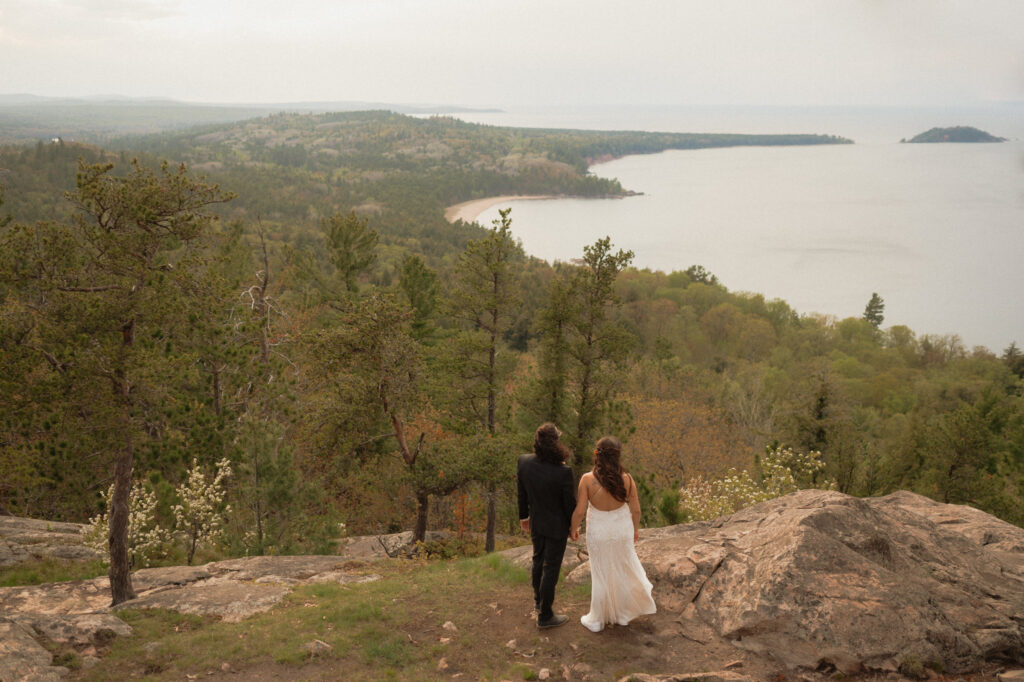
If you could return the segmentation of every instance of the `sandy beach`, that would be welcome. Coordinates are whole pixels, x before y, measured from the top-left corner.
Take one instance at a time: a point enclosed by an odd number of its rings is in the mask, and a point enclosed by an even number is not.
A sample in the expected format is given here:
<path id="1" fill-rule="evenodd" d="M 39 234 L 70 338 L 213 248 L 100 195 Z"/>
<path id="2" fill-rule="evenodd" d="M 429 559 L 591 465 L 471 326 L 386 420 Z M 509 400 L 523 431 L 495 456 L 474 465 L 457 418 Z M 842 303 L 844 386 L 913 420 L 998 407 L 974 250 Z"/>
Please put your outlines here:
<path id="1" fill-rule="evenodd" d="M 498 204 L 510 201 L 550 199 L 555 197 L 548 195 L 526 195 L 522 196 L 508 195 L 471 200 L 447 207 L 445 211 L 445 217 L 450 222 L 461 220 L 468 222 L 474 221 L 481 213 Z"/>

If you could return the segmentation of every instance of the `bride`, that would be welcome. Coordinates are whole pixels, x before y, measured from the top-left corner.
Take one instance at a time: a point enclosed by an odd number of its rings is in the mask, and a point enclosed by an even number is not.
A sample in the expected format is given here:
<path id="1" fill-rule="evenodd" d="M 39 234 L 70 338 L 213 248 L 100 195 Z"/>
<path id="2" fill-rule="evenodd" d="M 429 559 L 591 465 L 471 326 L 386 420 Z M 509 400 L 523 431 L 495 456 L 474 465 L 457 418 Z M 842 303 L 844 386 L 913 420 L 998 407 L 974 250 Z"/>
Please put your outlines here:
<path id="1" fill-rule="evenodd" d="M 581 617 L 581 623 L 593 632 L 600 632 L 606 624 L 625 625 L 638 616 L 655 613 L 656 608 L 651 595 L 652 587 L 637 556 L 634 545 L 638 538 L 641 511 L 635 482 L 620 464 L 621 444 L 617 438 L 608 435 L 596 443 L 593 469 L 580 478 L 576 507 L 572 516 L 570 535 L 574 541 L 579 539 L 581 522 L 586 512 L 587 524 L 586 541 L 589 555 L 592 583 L 590 612 Z"/>

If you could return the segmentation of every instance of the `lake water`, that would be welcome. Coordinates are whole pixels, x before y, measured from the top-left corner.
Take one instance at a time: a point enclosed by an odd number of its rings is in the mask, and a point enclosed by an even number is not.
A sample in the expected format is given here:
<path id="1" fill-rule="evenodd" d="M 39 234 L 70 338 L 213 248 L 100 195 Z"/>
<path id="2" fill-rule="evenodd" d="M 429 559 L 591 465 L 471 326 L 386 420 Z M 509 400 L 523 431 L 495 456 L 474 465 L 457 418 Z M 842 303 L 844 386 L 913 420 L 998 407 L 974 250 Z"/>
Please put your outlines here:
<path id="1" fill-rule="evenodd" d="M 615 246 L 635 252 L 635 265 L 669 272 L 700 263 L 733 291 L 749 291 L 784 300 L 801 313 L 820 313 L 839 317 L 860 316 L 873 291 L 885 299 L 885 327 L 902 323 L 920 334 L 958 334 L 967 346 L 983 345 L 999 354 L 1013 340 L 1024 346 L 1024 120 L 1020 106 L 981 110 L 806 110 L 784 109 L 590 110 L 544 110 L 458 115 L 466 120 L 497 125 L 599 129 L 666 130 L 679 132 L 826 133 L 854 138 L 856 145 L 793 147 L 756 147 L 679 151 L 628 157 L 592 167 L 593 174 L 618 179 L 624 187 L 644 195 L 617 199 L 515 201 L 488 209 L 477 220 L 487 226 L 501 207 L 512 206 L 513 230 L 528 253 L 550 260 L 578 258 L 584 246 L 608 235 Z M 935 126 L 972 125 L 1012 140 L 1002 144 L 899 145 L 899 141 Z"/>

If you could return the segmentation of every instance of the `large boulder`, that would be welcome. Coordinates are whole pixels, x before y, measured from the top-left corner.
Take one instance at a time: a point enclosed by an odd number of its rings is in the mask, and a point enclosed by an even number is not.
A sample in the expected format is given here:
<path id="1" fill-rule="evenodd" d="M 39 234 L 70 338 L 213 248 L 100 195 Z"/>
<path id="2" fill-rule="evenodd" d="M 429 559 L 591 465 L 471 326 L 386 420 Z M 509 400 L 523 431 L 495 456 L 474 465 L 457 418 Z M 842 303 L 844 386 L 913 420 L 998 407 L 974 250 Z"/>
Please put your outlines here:
<path id="1" fill-rule="evenodd" d="M 929 665 L 949 671 L 973 671 L 994 660 L 1024 662 L 1024 530 L 969 507 L 940 504 L 905 491 L 874 499 L 855 498 L 833 491 L 807 490 L 756 505 L 716 521 L 645 531 L 636 549 L 654 585 L 659 610 L 678 613 L 684 637 L 722 637 L 742 649 L 772 657 L 790 667 L 835 668 L 845 673 Z M 576 581 L 590 576 L 585 562 L 568 577 Z"/>

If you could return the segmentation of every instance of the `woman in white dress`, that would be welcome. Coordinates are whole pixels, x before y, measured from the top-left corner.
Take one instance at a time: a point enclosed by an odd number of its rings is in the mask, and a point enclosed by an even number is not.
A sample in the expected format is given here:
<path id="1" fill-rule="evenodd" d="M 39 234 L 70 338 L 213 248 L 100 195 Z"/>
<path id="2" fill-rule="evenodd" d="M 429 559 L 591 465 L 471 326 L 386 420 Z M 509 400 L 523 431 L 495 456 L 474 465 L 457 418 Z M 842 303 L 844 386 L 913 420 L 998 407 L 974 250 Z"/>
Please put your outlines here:
<path id="1" fill-rule="evenodd" d="M 582 476 L 579 484 L 576 507 L 571 520 L 570 533 L 573 540 L 579 540 L 580 524 L 585 513 L 587 521 L 586 541 L 589 555 L 592 585 L 590 611 L 581 618 L 581 623 L 593 632 L 600 632 L 606 624 L 626 625 L 637 616 L 656 613 L 656 608 L 651 595 L 652 587 L 638 558 L 634 544 L 638 540 L 641 511 L 635 481 L 620 465 L 621 445 L 617 438 L 609 436 L 598 440 L 595 451 L 593 470 Z"/>

